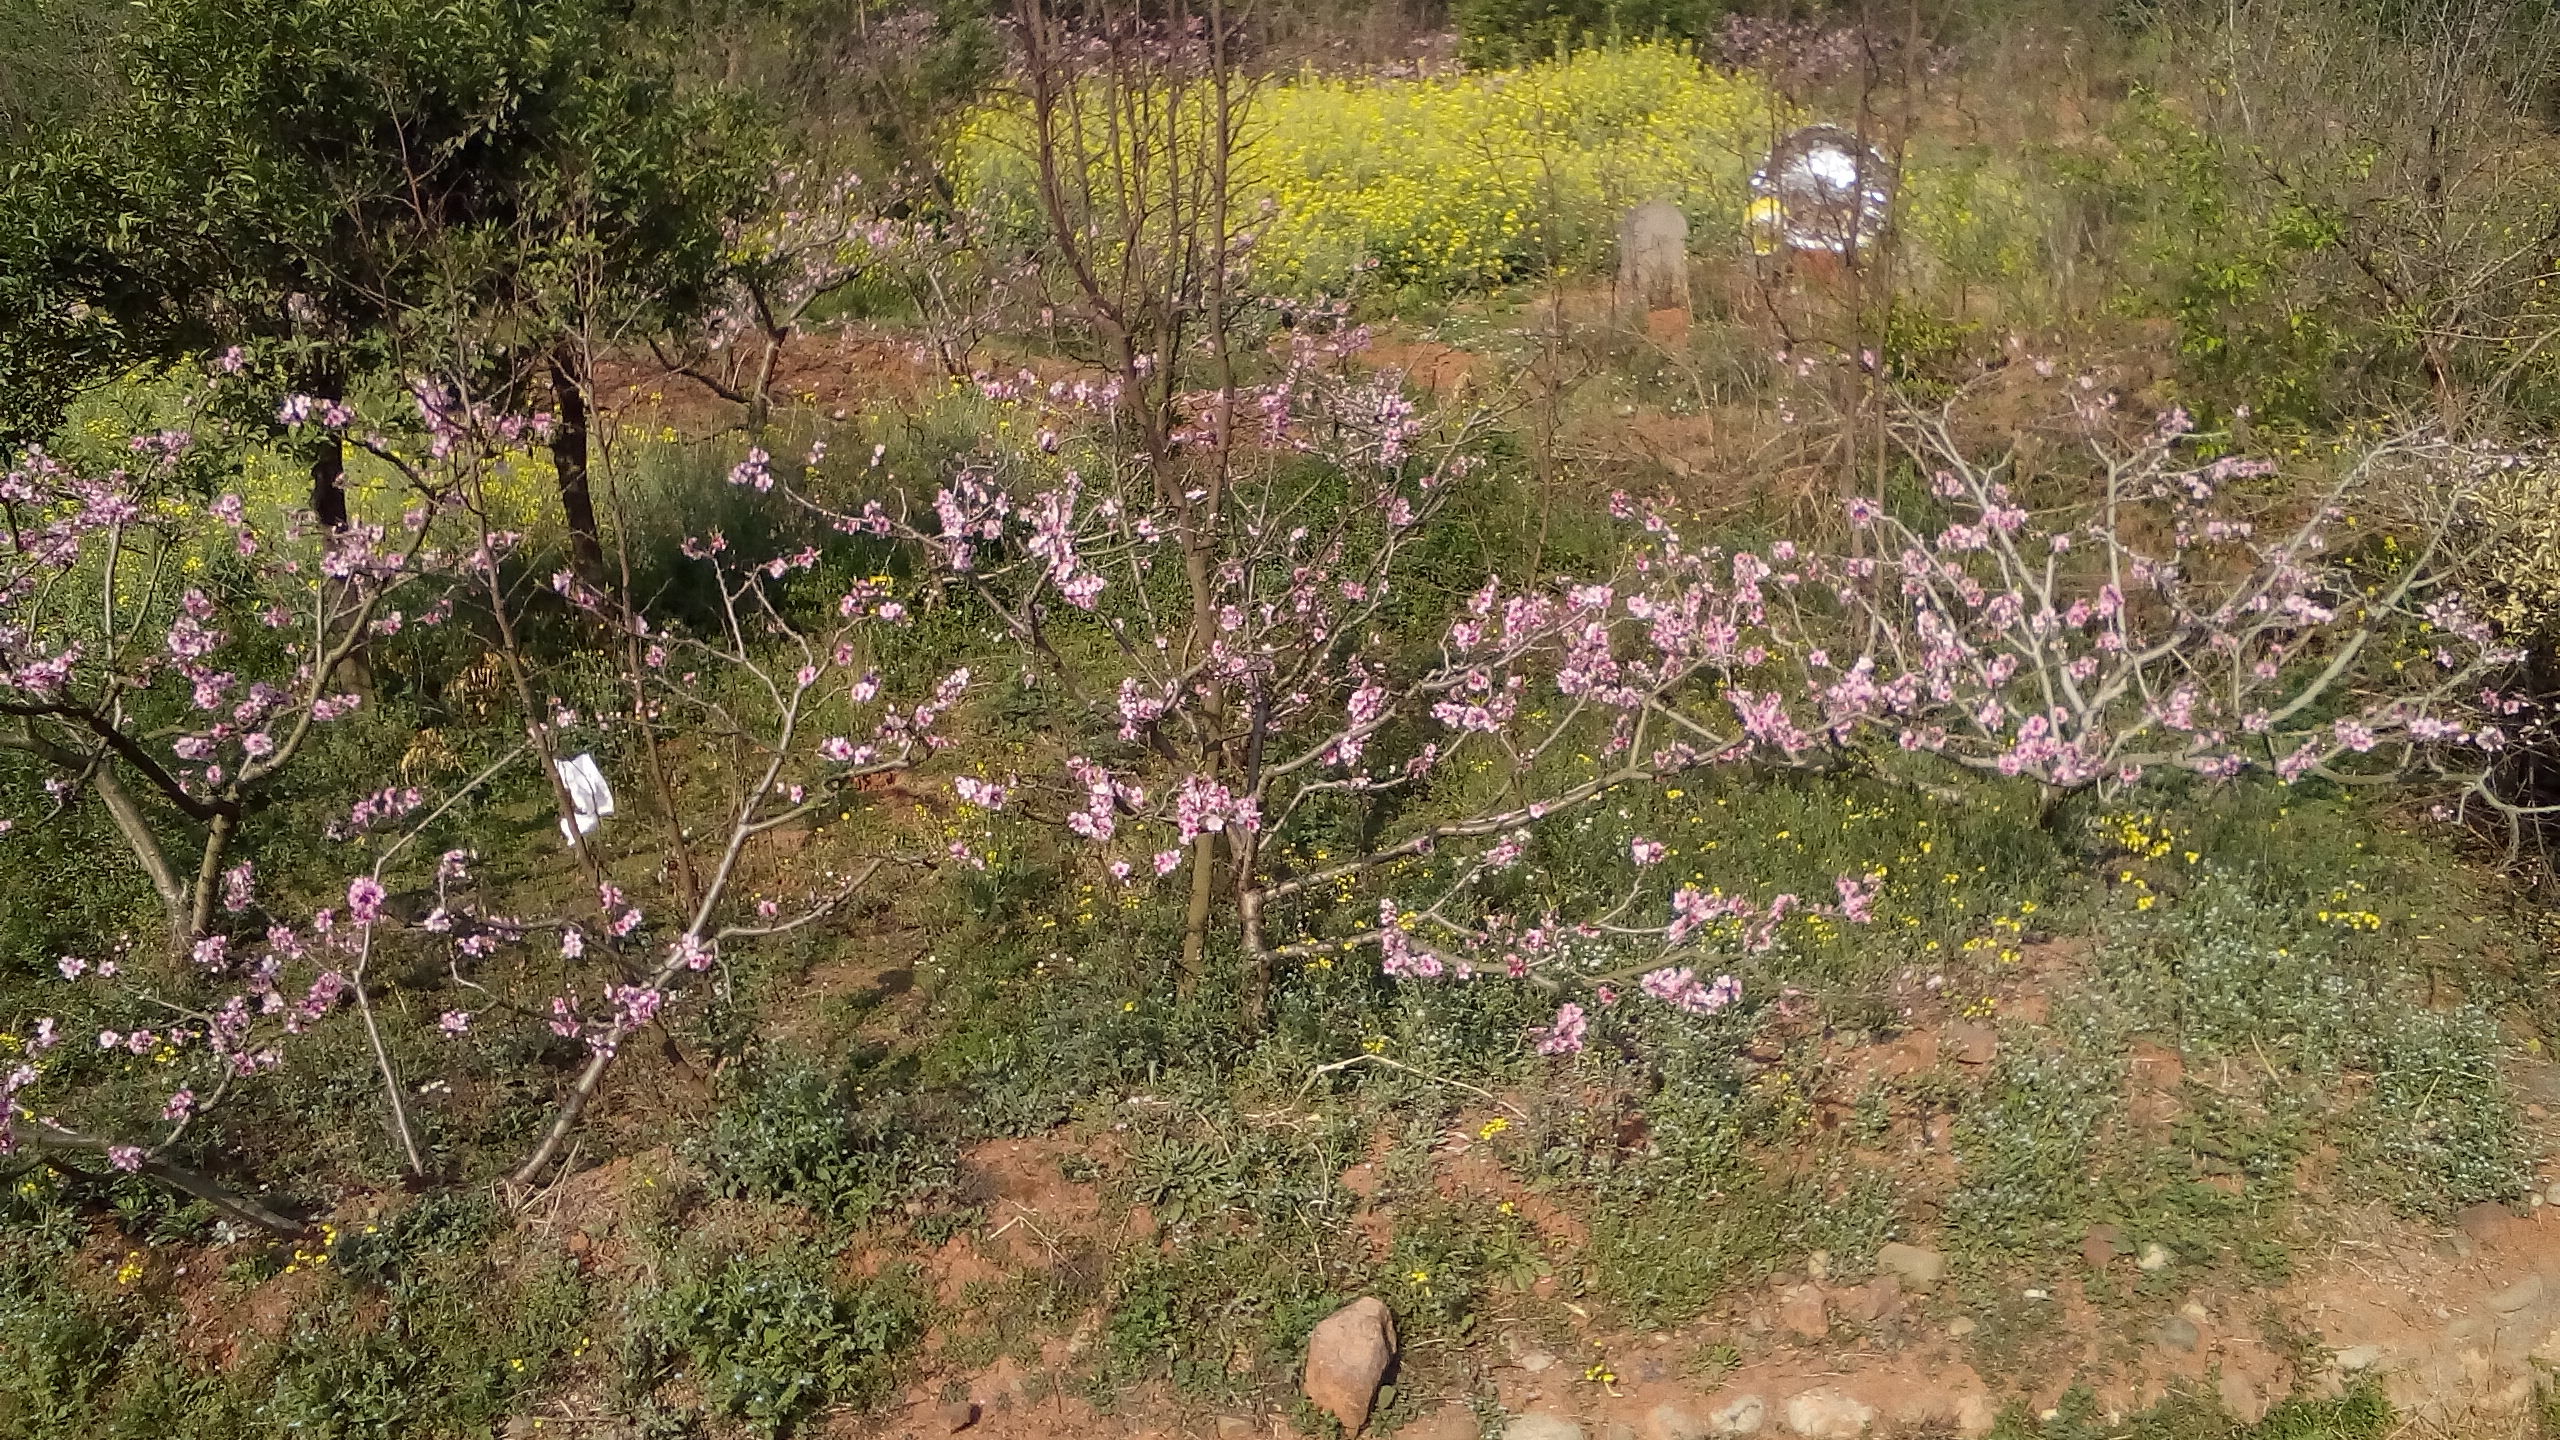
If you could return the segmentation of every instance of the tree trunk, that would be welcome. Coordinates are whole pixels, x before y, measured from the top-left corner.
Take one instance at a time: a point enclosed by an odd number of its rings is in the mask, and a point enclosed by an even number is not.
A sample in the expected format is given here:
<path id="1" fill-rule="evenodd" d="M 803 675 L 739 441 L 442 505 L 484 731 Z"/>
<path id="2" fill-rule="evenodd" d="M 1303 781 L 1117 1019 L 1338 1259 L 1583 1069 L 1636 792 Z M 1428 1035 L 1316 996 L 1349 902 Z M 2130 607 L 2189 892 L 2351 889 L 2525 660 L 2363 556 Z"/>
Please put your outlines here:
<path id="1" fill-rule="evenodd" d="M 588 585 L 600 587 L 605 583 L 605 568 L 589 476 L 589 414 L 582 382 L 573 357 L 564 347 L 551 352 L 549 362 L 556 407 L 550 446 L 569 539 L 572 568 Z"/>
<path id="2" fill-rule="evenodd" d="M 331 530 L 344 530 L 350 519 L 344 484 L 345 462 L 343 437 L 333 431 L 321 440 L 311 462 L 311 509 L 321 524 Z"/>

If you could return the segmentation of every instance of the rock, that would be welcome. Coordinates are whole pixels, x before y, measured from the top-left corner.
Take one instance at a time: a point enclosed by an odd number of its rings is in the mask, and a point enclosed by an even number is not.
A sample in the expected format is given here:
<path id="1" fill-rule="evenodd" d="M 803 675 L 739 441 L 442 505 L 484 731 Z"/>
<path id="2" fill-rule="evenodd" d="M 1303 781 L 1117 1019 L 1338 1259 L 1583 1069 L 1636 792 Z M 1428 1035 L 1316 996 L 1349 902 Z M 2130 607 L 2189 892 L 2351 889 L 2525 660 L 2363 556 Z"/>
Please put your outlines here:
<path id="1" fill-rule="evenodd" d="M 1869 1325 L 1893 1318 L 1901 1310 L 1901 1290 L 1898 1278 L 1888 1273 L 1878 1277 L 1865 1286 L 1845 1294 L 1842 1301 L 1842 1314 L 1854 1322 Z"/>
<path id="2" fill-rule="evenodd" d="M 1783 1411 L 1786 1427 L 1805 1440 L 1856 1440 L 1876 1419 L 1876 1410 L 1831 1388 L 1804 1391 L 1788 1400 Z"/>
<path id="3" fill-rule="evenodd" d="M 2380 1363 L 2383 1353 L 2381 1346 L 2373 1344 L 2364 1344 L 2337 1351 L 2334 1356 L 2336 1367 L 2343 1373 L 2353 1374 L 2373 1369 Z"/>
<path id="4" fill-rule="evenodd" d="M 1374 1297 L 1362 1297 L 1320 1322 L 1311 1335 L 1302 1387 L 1311 1402 L 1337 1419 L 1347 1433 L 1356 1433 L 1366 1421 L 1380 1384 L 1395 1355 L 1393 1319 L 1384 1303 Z"/>
<path id="5" fill-rule="evenodd" d="M 1809 1278 L 1816 1282 L 1827 1281 L 1830 1277 L 1830 1256 L 1826 1250 L 1816 1250 L 1809 1253 L 1805 1267 Z"/>
<path id="6" fill-rule="evenodd" d="M 2488 1301 L 2489 1308 L 2501 1314 L 2512 1314 L 2526 1309 L 2542 1299 L 2547 1288 L 2540 1275 L 2531 1275 L 2492 1296 Z"/>
<path id="7" fill-rule="evenodd" d="M 2458 1230 L 2476 1243 L 2485 1243 L 2493 1239 L 2513 1217 L 2512 1212 L 2502 1204 L 2492 1201 L 2470 1205 L 2457 1212 L 2455 1223 Z"/>
<path id="8" fill-rule="evenodd" d="M 2237 1372 L 2225 1371 L 2219 1379 L 2217 1392 L 2225 1408 L 2244 1424 L 2254 1426 L 2265 1414 L 2269 1406 L 2254 1384 Z"/>
<path id="9" fill-rule="evenodd" d="M 1975 1021 L 1958 1021 L 1949 1023 L 1941 1033 L 1939 1053 L 1967 1066 L 1984 1066 L 1990 1064 L 1997 1054 L 1997 1033 L 1988 1025 Z"/>
<path id="10" fill-rule="evenodd" d="M 2156 1242 L 2145 1242 L 2138 1251 L 2136 1262 L 2138 1268 L 2147 1273 L 2157 1273 L 2166 1269 L 2174 1262 L 2174 1255 L 2166 1246 Z"/>
<path id="11" fill-rule="evenodd" d="M 1612 1421 L 1604 1424 L 1600 1431 L 1600 1440 L 1640 1440 L 1634 1427 L 1619 1421 Z"/>
<path id="12" fill-rule="evenodd" d="M 1397 1432 L 1396 1440 L 1479 1440 L 1481 1429 L 1473 1410 L 1463 1402 L 1453 1402 L 1445 1405 L 1431 1415 Z"/>
<path id="13" fill-rule="evenodd" d="M 2201 1332 L 2195 1323 L 2183 1316 L 2170 1316 L 2154 1330 L 2154 1336 L 2162 1345 L 2182 1351 L 2193 1352 L 2201 1345 Z"/>
<path id="14" fill-rule="evenodd" d="M 2545 1192 L 2547 1201 L 2555 1205 L 2560 1205 L 2560 1181 L 2554 1181 Z"/>
<path id="15" fill-rule="evenodd" d="M 1666 1402 L 1656 1406 L 1647 1415 L 1643 1429 L 1645 1440 L 1706 1440 L 1711 1433 L 1708 1423 L 1676 1403 Z"/>
<path id="16" fill-rule="evenodd" d="M 1648 316 L 1662 310 L 1676 310 L 1685 316 L 1691 307 L 1687 243 L 1688 227 L 1684 213 L 1668 200 L 1656 200 L 1632 209 L 1623 220 L 1619 234 L 1619 304 L 1631 313 Z"/>
<path id="17" fill-rule="evenodd" d="M 2468 1260 L 2475 1253 L 2476 1245 L 2470 1236 L 2456 1232 L 2436 1236 L 2432 1243 L 2432 1250 L 2439 1258 L 2456 1261 Z"/>
<path id="18" fill-rule="evenodd" d="M 2090 1269 L 2103 1271 L 2122 1253 L 2120 1230 L 2112 1224 L 2101 1224 L 2090 1227 L 2081 1245 L 2081 1256 Z"/>
<path id="19" fill-rule="evenodd" d="M 1512 1418 L 1502 1432 L 1503 1440 L 1584 1440 L 1584 1432 L 1578 1422 L 1553 1412 L 1534 1411 Z"/>
<path id="20" fill-rule="evenodd" d="M 1716 1436 L 1733 1437 L 1747 1436 L 1757 1433 L 1766 1421 L 1768 1407 L 1763 1397 L 1754 1393 L 1744 1393 L 1736 1396 L 1710 1413 L 1708 1420 L 1708 1432 Z"/>
<path id="21" fill-rule="evenodd" d="M 1541 1373 L 1553 1367 L 1557 1362 L 1556 1357 L 1542 1350 L 1531 1350 L 1523 1353 L 1516 1362 L 1523 1371 L 1533 1374 Z"/>
<path id="22" fill-rule="evenodd" d="M 1956 1426 L 1959 1434 L 1966 1437 L 1978 1437 L 1988 1435 L 1997 1425 L 2001 1407 L 1989 1394 L 1973 1393 L 1960 1398 L 1956 1407 Z"/>
<path id="23" fill-rule="evenodd" d="M 1802 1285 L 1789 1288 L 1780 1294 L 1776 1320 L 1781 1328 L 1808 1339 L 1820 1339 L 1827 1335 L 1830 1329 L 1827 1300 L 1822 1291 L 1814 1285 Z"/>
<path id="24" fill-rule="evenodd" d="M 1897 1242 L 1883 1245 L 1878 1251 L 1877 1262 L 1882 1269 L 1896 1276 L 1904 1286 L 1917 1291 L 1928 1291 L 1944 1277 L 1945 1260 L 1940 1252 Z"/>
<path id="25" fill-rule="evenodd" d="M 938 1406 L 934 1413 L 934 1421 L 943 1434 L 955 1434 L 968 1429 L 976 1423 L 980 1415 L 976 1403 L 961 1399 Z"/>
<path id="26" fill-rule="evenodd" d="M 1972 1336 L 1978 1329 L 1978 1323 L 1970 1317 L 1959 1316 L 1948 1323 L 1947 1334 L 1952 1339 L 1963 1339 Z"/>

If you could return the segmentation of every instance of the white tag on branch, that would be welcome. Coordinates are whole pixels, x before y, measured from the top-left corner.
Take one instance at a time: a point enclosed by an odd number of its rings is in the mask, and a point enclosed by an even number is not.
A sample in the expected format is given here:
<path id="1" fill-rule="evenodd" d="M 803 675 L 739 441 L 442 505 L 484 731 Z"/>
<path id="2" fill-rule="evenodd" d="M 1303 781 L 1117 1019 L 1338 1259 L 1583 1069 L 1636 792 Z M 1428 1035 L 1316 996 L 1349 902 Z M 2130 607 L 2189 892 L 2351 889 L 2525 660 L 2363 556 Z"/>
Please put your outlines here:
<path id="1" fill-rule="evenodd" d="M 601 818 L 615 813 L 615 803 L 611 789 L 591 753 L 583 753 L 571 759 L 555 762 L 558 775 L 571 803 L 575 819 L 575 837 L 568 819 L 561 820 L 560 827 L 565 841 L 574 842 L 574 838 L 593 832 Z"/>

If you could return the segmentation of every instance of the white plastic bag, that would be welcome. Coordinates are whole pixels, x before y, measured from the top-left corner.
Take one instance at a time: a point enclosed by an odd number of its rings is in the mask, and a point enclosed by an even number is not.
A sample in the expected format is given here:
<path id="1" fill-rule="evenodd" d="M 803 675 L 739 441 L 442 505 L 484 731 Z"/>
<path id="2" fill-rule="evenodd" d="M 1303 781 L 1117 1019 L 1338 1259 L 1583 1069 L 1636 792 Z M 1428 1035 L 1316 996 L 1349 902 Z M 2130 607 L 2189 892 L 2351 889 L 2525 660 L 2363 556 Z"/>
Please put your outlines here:
<path id="1" fill-rule="evenodd" d="M 573 758 L 555 763 L 563 787 L 567 792 L 576 821 L 575 836 L 583 836 L 593 832 L 601 818 L 615 813 L 615 802 L 611 789 L 591 753 L 582 753 Z M 565 818 L 559 822 L 564 841 L 574 843 L 570 821 Z"/>

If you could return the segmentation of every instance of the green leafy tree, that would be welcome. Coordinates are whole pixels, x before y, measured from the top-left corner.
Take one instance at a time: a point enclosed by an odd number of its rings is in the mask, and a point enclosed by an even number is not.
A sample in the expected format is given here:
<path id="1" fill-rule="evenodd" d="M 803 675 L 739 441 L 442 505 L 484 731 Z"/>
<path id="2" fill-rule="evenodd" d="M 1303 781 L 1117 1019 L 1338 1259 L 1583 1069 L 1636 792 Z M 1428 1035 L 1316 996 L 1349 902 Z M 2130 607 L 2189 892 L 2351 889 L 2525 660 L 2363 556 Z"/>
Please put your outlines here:
<path id="1" fill-rule="evenodd" d="M 113 43 L 116 87 L 84 113 L 53 123 L 35 154 L 9 172 L 5 199 L 28 209 L 0 247 L 0 296 L 27 319 L 0 346 L 0 388 L 24 394 L 3 419 L 19 439 L 42 433 L 77 390 L 133 368 L 240 345 L 268 363 L 253 368 L 273 383 L 239 388 L 239 405 L 273 404 L 280 389 L 335 401 L 365 377 L 424 373 L 514 398 L 550 386 L 562 423 L 552 435 L 574 547 L 592 565 L 597 525 L 585 489 L 587 351 L 570 342 L 600 329 L 681 325 L 709 301 L 723 264 L 723 228 L 753 203 L 770 164 L 751 113 L 725 93 L 680 94 L 672 67 L 617 6 L 457 0 L 171 0 L 142 9 Z M 308 440 L 313 511 L 326 522 L 344 521 L 343 442 L 332 431 Z"/>

